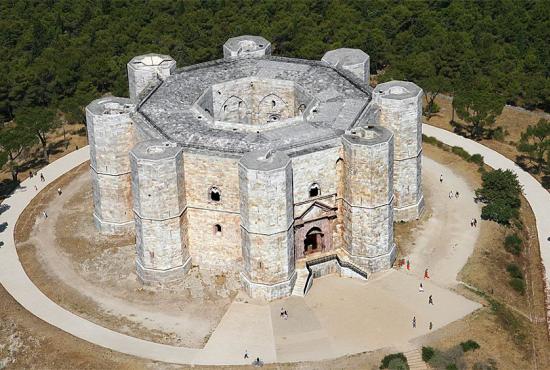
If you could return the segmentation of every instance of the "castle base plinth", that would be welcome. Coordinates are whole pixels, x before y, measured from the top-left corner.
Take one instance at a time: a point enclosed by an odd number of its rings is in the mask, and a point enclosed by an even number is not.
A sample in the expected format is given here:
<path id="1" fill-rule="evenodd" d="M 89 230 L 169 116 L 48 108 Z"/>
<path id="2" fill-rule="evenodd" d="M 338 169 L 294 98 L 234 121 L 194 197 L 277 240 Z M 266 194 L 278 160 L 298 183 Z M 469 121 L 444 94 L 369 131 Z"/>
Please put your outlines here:
<path id="1" fill-rule="evenodd" d="M 94 213 L 94 222 L 97 229 L 101 234 L 106 235 L 114 235 L 133 234 L 135 231 L 135 225 L 133 220 L 123 223 L 115 223 L 102 220 L 96 215 Z"/>
<path id="2" fill-rule="evenodd" d="M 354 264 L 366 271 L 370 273 L 373 273 L 385 270 L 390 269 L 395 261 L 397 253 L 397 249 L 395 243 L 389 252 L 385 254 L 374 257 L 369 257 L 357 256 L 351 255 L 346 251 L 347 258 Z"/>
<path id="3" fill-rule="evenodd" d="M 242 284 L 244 289 L 251 298 L 264 300 L 269 301 L 286 297 L 290 296 L 293 288 L 296 281 L 297 274 L 295 271 L 289 280 L 278 283 L 272 284 L 268 284 L 256 283 L 249 280 L 245 275 L 241 273 Z"/>
<path id="4" fill-rule="evenodd" d="M 413 205 L 405 207 L 400 208 L 394 207 L 394 221 L 398 222 L 399 220 L 404 222 L 419 219 L 423 212 L 425 207 L 424 197 L 422 197 L 419 202 Z"/>
<path id="5" fill-rule="evenodd" d="M 156 269 L 144 268 L 136 259 L 136 271 L 138 278 L 143 284 L 148 285 L 162 285 L 170 283 L 177 283 L 182 281 L 186 278 L 187 274 L 191 268 L 191 258 L 189 258 L 183 265 L 179 266 L 169 269 L 164 270 Z"/>

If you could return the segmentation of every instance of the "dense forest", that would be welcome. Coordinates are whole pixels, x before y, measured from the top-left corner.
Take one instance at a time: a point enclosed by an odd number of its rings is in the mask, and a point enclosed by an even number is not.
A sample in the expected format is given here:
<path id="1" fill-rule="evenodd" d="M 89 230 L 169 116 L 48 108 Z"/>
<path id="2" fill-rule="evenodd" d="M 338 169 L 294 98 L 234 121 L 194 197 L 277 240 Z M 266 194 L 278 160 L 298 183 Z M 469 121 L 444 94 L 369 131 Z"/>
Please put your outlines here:
<path id="1" fill-rule="evenodd" d="M 66 112 L 76 120 L 82 119 L 82 107 L 95 97 L 108 93 L 127 97 L 126 64 L 133 56 L 148 52 L 166 53 L 174 57 L 181 66 L 221 57 L 223 43 L 229 37 L 244 34 L 259 34 L 272 41 L 275 55 L 318 59 L 328 50 L 344 46 L 364 49 L 371 57 L 371 69 L 382 80 L 393 78 L 412 80 L 431 93 L 445 92 L 468 100 L 472 92 L 483 99 L 550 111 L 550 1 L 503 0 L 499 1 L 407 1 L 367 0 L 332 1 L 322 0 L 225 1 L 205 0 L 200 1 L 76 0 L 5 0 L 0 3 L 0 69 L 0 122 L 14 119 L 19 111 L 38 106 Z"/>

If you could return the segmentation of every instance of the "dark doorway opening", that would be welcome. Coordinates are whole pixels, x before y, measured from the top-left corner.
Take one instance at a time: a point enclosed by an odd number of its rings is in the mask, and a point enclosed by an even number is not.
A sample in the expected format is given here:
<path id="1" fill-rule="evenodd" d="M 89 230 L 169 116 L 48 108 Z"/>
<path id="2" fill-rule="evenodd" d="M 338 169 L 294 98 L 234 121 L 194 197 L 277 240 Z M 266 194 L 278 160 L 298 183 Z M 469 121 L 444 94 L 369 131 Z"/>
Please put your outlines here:
<path id="1" fill-rule="evenodd" d="M 322 251 L 323 247 L 323 234 L 320 228 L 314 227 L 308 231 L 304 240 L 304 255 L 317 252 Z"/>

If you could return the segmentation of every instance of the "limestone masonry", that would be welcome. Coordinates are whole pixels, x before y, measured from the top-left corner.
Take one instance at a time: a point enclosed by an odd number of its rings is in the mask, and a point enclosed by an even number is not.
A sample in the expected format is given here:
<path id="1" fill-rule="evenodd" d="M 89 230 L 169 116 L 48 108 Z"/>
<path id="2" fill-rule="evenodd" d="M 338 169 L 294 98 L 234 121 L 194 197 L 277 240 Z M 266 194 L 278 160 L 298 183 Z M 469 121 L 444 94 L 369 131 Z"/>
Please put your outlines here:
<path id="1" fill-rule="evenodd" d="M 365 278 L 370 273 L 390 268 L 397 252 L 393 236 L 393 222 L 417 219 L 424 207 L 421 179 L 421 106 L 422 90 L 412 82 L 394 81 L 369 87 L 369 56 L 361 50 L 343 48 L 327 52 L 320 62 L 271 56 L 271 43 L 259 36 L 242 36 L 229 39 L 223 47 L 223 59 L 176 69 L 176 62 L 167 55 L 149 54 L 133 58 L 128 64 L 129 98 L 105 97 L 89 104 L 86 112 L 90 151 L 95 223 L 102 234 L 136 233 L 136 271 L 140 279 L 146 284 L 163 284 L 184 279 L 192 264 L 215 269 L 240 268 L 244 288 L 251 297 L 271 300 L 307 290 L 299 274 L 317 261 L 329 261 L 350 276 Z M 328 267 L 314 270 L 336 270 Z"/>

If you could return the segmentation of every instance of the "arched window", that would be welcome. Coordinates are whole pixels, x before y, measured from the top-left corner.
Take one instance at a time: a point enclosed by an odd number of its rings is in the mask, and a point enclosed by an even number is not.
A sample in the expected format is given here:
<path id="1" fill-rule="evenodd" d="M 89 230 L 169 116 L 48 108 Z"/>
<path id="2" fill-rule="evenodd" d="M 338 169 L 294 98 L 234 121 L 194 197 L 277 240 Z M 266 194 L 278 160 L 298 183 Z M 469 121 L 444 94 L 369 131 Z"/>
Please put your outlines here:
<path id="1" fill-rule="evenodd" d="M 310 186 L 309 191 L 309 196 L 310 198 L 319 196 L 321 195 L 321 191 L 320 186 L 316 183 L 314 183 Z"/>
<path id="2" fill-rule="evenodd" d="M 215 224 L 214 227 L 214 234 L 221 234 L 222 230 L 222 226 L 219 224 Z"/>
<path id="3" fill-rule="evenodd" d="M 221 194 L 220 190 L 216 187 L 214 187 L 214 186 L 210 188 L 209 193 L 209 199 L 212 201 L 219 202 L 221 199 Z"/>

